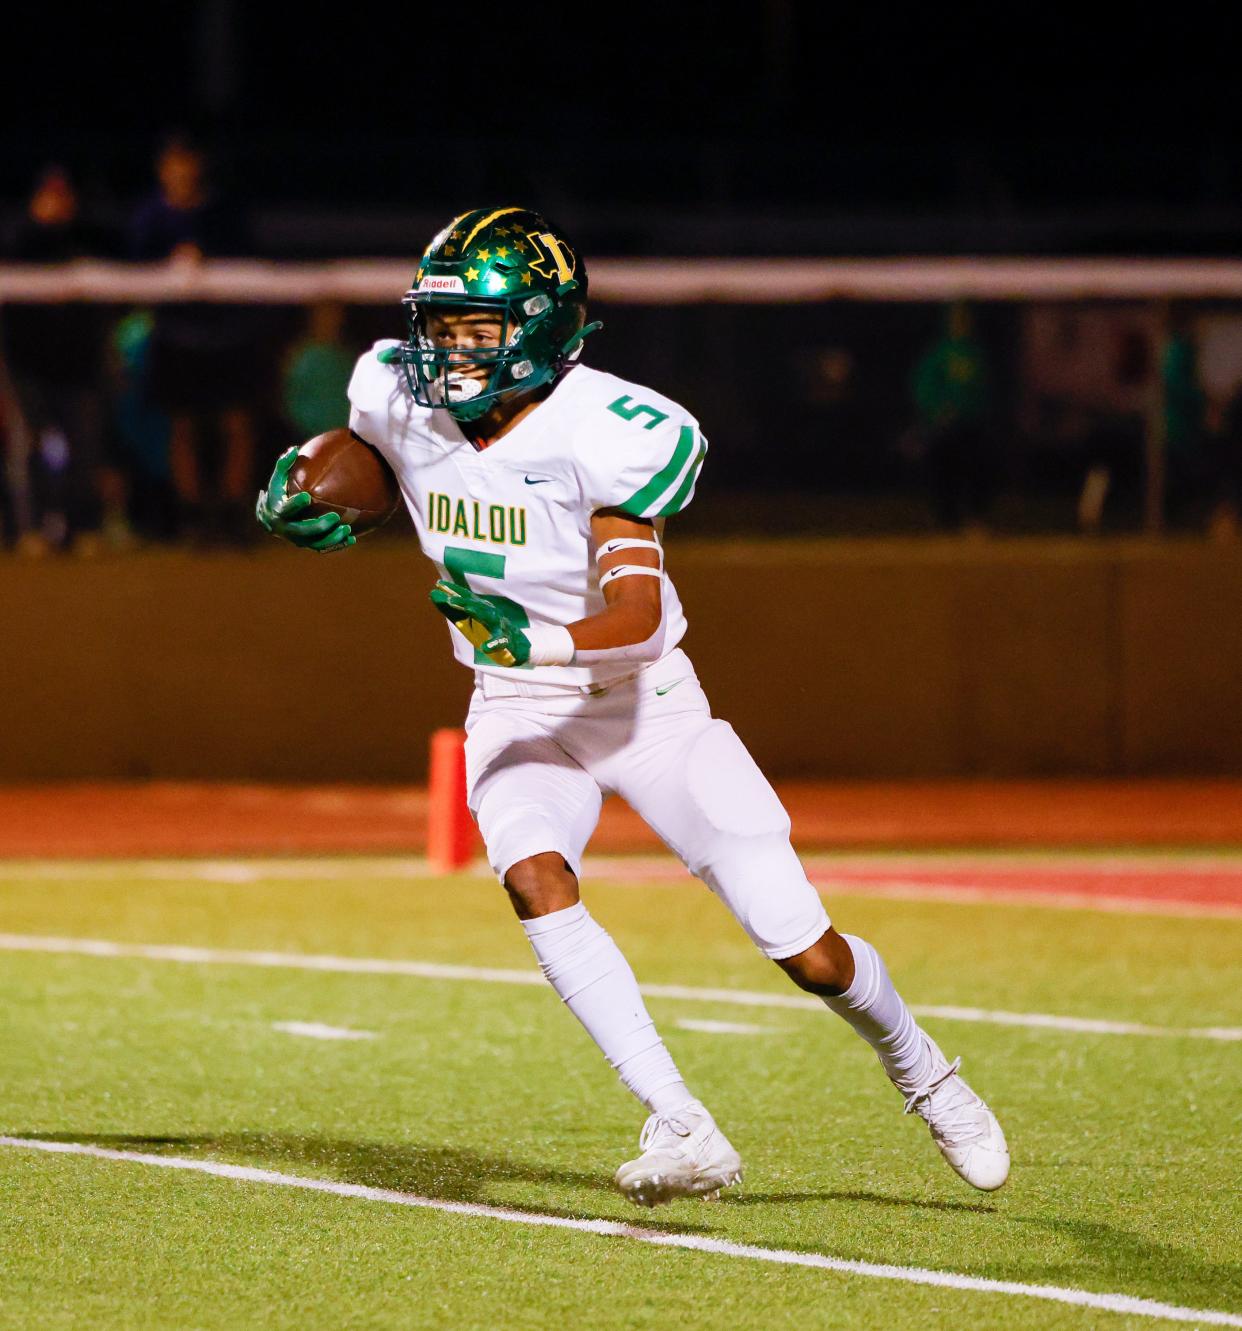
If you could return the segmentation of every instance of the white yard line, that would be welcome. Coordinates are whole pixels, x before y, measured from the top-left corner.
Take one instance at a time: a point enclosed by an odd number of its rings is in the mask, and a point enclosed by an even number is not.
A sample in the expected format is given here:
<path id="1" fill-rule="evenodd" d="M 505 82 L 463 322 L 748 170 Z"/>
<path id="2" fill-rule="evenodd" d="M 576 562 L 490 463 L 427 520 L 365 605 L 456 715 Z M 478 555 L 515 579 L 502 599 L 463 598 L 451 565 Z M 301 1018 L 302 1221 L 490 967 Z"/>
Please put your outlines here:
<path id="1" fill-rule="evenodd" d="M 873 850 L 809 851 L 799 857 L 809 869 L 873 869 L 877 864 L 898 871 L 970 870 L 996 872 L 1040 870 L 1094 874 L 1132 872 L 1164 875 L 1173 872 L 1217 872 L 1236 873 L 1242 866 L 1242 850 L 1231 848 L 1218 849 L 1142 847 L 1096 850 L 1087 847 L 1040 850 L 972 849 L 968 848 L 944 850 Z"/>
<path id="2" fill-rule="evenodd" d="M 531 1226 L 545 1227 L 629 1240 L 660 1247 L 687 1249 L 723 1257 L 823 1270 L 902 1283 L 1037 1299 L 1114 1313 L 1215 1326 L 1242 1327 L 1242 1315 L 1222 1311 L 1202 1310 L 1127 1295 L 975 1277 L 958 1273 L 837 1258 L 823 1254 L 765 1247 L 712 1237 L 668 1232 L 601 1219 L 580 1219 L 475 1203 L 451 1201 L 392 1190 L 332 1181 L 198 1159 L 118 1150 L 77 1143 L 0 1136 L 0 1147 L 66 1154 L 198 1173 L 243 1182 L 258 1183 Z"/>
<path id="3" fill-rule="evenodd" d="M 160 859 L 76 860 L 70 859 L 0 860 L 0 881 L 31 879 L 38 881 L 63 879 L 94 881 L 114 881 L 120 876 L 152 881 L 183 880 L 240 884 L 268 880 L 355 880 L 418 879 L 442 876 L 431 869 L 425 858 L 382 856 L 344 857 L 253 857 L 207 859 L 187 858 Z M 489 868 L 480 860 L 462 872 L 495 880 Z"/>
<path id="4" fill-rule="evenodd" d="M 195 865 L 193 875 L 196 880 L 234 884 L 240 884 L 258 882 L 263 876 L 261 869 L 252 862 L 211 862 Z"/>
<path id="5" fill-rule="evenodd" d="M 703 1033 L 754 1036 L 768 1035 L 780 1033 L 787 1028 L 761 1025 L 702 1019 L 679 1018 L 673 1023 L 676 1028 Z"/>
<path id="6" fill-rule="evenodd" d="M 831 897 L 853 896 L 969 905 L 982 903 L 1036 908 L 1176 917 L 1242 919 L 1242 903 L 1191 901 L 1075 891 L 1032 892 L 1006 885 L 1006 872 L 1031 867 L 1046 868 L 1051 879 L 1074 873 L 1088 878 L 1121 870 L 1156 875 L 1179 871 L 1236 875 L 1241 860 L 1236 852 L 1186 854 L 1155 852 L 1149 857 L 1118 855 L 1094 857 L 1068 852 L 1044 856 L 935 853 L 924 856 L 882 853 L 875 856 L 810 854 L 802 858 L 815 886 Z M 0 881 L 61 879 L 107 881 L 122 873 L 143 881 L 187 880 L 234 885 L 286 880 L 338 881 L 417 880 L 439 877 L 423 858 L 380 856 L 313 858 L 270 858 L 127 860 L 0 860 Z M 591 878 L 625 884 L 678 887 L 694 880 L 672 856 L 588 856 L 583 872 Z M 904 878 L 911 870 L 926 874 L 957 869 L 995 871 L 997 882 L 985 886 Z M 894 876 L 868 881 L 833 876 L 859 866 L 880 867 Z M 480 859 L 463 869 L 462 874 L 491 881 L 491 870 Z"/>
<path id="7" fill-rule="evenodd" d="M 537 971 L 454 965 L 410 960 L 209 948 L 181 945 L 125 943 L 107 940 L 0 933 L 0 951 L 73 954 L 104 958 L 129 958 L 203 965 L 214 964 L 361 974 L 397 975 L 436 980 L 495 983 L 542 987 L 547 983 Z M 943 1019 L 1106 1035 L 1170 1037 L 1242 1042 L 1242 1027 L 1168 1027 L 1110 1020 L 943 1005 L 910 1005 L 915 1015 Z M 751 1007 L 823 1011 L 823 1004 L 812 996 L 665 984 L 644 984 L 641 992 L 650 997 Z"/>
<path id="8" fill-rule="evenodd" d="M 283 1033 L 306 1038 L 334 1041 L 347 1041 L 370 1040 L 378 1038 L 375 1032 L 342 1028 L 315 1022 L 292 1021 L 272 1022 L 272 1029 Z"/>
<path id="9" fill-rule="evenodd" d="M 1168 898 L 1139 897 L 1075 891 L 1039 892 L 1004 886 L 1004 875 L 998 876 L 997 884 L 988 886 L 906 881 L 898 879 L 870 882 L 834 879 L 830 870 L 811 869 L 809 877 L 816 889 L 831 898 L 861 897 L 903 901 L 924 901 L 953 905 L 1004 905 L 1078 911 L 1096 911 L 1113 914 L 1170 916 L 1174 917 L 1242 919 L 1242 905 L 1225 902 L 1200 902 Z"/>

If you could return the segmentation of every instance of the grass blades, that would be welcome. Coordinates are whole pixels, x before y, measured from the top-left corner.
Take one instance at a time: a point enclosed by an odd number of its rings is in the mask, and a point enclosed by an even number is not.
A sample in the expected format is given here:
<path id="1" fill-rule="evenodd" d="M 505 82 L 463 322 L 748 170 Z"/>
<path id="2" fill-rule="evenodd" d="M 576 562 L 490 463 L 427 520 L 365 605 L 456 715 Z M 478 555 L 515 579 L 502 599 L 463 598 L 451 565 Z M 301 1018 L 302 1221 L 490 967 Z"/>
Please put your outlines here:
<path id="1" fill-rule="evenodd" d="M 633 1150 L 642 1115 L 552 992 L 536 987 L 0 951 L 0 1040 L 5 1066 L 0 1132 L 222 1161 L 454 1200 L 641 1224 L 773 1247 L 1155 1299 L 1195 1308 L 1242 1312 L 1239 1044 L 1043 1031 L 944 1021 L 926 1024 L 1003 1117 L 1015 1159 L 1012 1184 L 994 1197 L 971 1193 L 940 1161 L 921 1122 L 905 1117 L 868 1049 L 828 1013 L 652 999 L 650 1008 L 685 1073 L 744 1155 L 748 1181 L 737 1197 L 639 1214 L 610 1189 L 612 1169 Z M 138 1166 L 0 1149 L 0 1327 L 389 1327 L 393 1326 L 790 1327 L 972 1325 L 1036 1328 L 1153 1325 L 1150 1320 L 978 1291 L 935 1289 L 747 1261 Z M 494 880 L 389 877 L 380 869 L 298 878 L 256 861 L 254 882 L 149 877 L 127 865 L 3 876 L 0 931 L 534 968 L 525 943 Z M 1163 1025 L 1242 1025 L 1236 978 L 1242 922 L 1110 915 L 1013 906 L 837 898 L 828 904 L 840 926 L 873 940 L 909 1001 L 1112 1018 Z M 786 992 L 786 983 L 702 888 L 597 883 L 586 897 L 646 981 Z M 308 1022 L 376 1037 L 325 1041 L 276 1027 Z M 759 1025 L 763 1034 L 681 1028 L 679 1019 Z"/>

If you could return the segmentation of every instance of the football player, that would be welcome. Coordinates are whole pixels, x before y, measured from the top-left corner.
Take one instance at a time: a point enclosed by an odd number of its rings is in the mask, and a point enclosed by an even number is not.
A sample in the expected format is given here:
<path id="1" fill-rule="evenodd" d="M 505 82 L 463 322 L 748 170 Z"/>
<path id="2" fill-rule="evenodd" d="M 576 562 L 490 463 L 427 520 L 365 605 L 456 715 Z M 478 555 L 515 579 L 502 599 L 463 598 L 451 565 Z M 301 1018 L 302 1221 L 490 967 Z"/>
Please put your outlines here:
<path id="1" fill-rule="evenodd" d="M 650 1018 L 629 963 L 579 898 L 580 864 L 606 793 L 619 793 L 728 908 L 759 949 L 870 1043 L 908 1111 L 921 1115 L 950 1167 L 977 1189 L 996 1190 L 1009 1174 L 1007 1143 L 995 1116 L 913 1018 L 871 944 L 834 929 L 789 842 L 790 818 L 729 723 L 713 717 L 690 660 L 679 646 L 687 621 L 664 562 L 660 528 L 691 501 L 708 446 L 695 417 L 665 395 L 580 363 L 583 342 L 600 324 L 587 321 L 588 272 L 577 249 L 559 226 L 521 207 L 469 211 L 450 222 L 428 245 L 404 300 L 408 337 L 378 344 L 358 361 L 349 388 L 352 431 L 384 455 L 398 479 L 424 551 L 440 572 L 430 599 L 451 623 L 454 651 L 476 680 L 466 725 L 468 804 L 544 974 L 648 1114 L 637 1155 L 617 1169 L 615 1183 L 636 1204 L 651 1206 L 684 1196 L 713 1194 L 742 1178 L 740 1156 L 685 1082 Z M 267 530 L 317 551 L 345 549 L 355 538 L 337 515 L 298 518 L 310 495 L 285 493 L 295 449 L 280 458 L 256 513 Z"/>

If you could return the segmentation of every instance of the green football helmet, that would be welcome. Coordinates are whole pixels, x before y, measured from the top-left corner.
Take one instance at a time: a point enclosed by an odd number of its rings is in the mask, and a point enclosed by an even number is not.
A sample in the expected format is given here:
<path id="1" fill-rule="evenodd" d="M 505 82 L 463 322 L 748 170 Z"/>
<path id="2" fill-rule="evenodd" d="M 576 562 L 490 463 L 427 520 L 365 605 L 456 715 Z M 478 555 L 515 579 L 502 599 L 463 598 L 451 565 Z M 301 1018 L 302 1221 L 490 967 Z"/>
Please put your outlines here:
<path id="1" fill-rule="evenodd" d="M 447 410 L 458 422 L 471 422 L 485 415 L 498 401 L 529 393 L 555 380 L 578 358 L 584 338 L 602 326 L 599 322 L 586 324 L 587 272 L 581 256 L 562 231 L 537 213 L 518 207 L 472 210 L 454 219 L 435 236 L 424 253 L 404 302 L 409 339 L 381 356 L 384 361 L 402 365 L 411 394 L 419 405 Z M 501 328 L 497 347 L 438 347 L 428 329 L 429 314 L 481 312 L 500 316 Z"/>

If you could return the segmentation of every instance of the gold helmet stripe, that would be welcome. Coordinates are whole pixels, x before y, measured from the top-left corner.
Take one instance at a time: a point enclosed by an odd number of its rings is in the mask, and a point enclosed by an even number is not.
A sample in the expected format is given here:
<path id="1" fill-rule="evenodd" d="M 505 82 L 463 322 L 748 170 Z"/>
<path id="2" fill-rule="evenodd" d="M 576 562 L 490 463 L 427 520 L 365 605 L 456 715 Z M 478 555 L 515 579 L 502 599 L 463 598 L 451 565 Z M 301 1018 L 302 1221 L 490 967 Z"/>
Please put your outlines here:
<path id="1" fill-rule="evenodd" d="M 481 219 L 471 230 L 462 243 L 461 249 L 464 252 L 479 231 L 498 218 L 511 213 L 521 212 L 525 210 L 518 207 L 506 207 L 494 211 Z"/>

